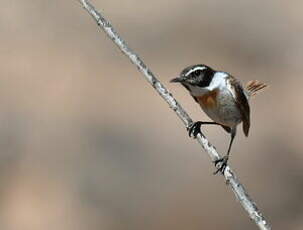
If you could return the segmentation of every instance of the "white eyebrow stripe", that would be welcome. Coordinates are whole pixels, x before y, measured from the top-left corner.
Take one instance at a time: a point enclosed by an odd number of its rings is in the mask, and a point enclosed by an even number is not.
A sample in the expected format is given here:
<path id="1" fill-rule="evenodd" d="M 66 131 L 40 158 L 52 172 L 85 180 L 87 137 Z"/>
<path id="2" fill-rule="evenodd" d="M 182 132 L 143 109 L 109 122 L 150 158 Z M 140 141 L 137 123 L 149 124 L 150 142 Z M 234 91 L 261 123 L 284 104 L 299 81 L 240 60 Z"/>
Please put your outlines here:
<path id="1" fill-rule="evenodd" d="M 199 66 L 197 67 L 196 67 L 192 69 L 184 75 L 187 76 L 191 74 L 191 73 L 196 71 L 197 70 L 203 70 L 207 68 L 203 66 Z"/>

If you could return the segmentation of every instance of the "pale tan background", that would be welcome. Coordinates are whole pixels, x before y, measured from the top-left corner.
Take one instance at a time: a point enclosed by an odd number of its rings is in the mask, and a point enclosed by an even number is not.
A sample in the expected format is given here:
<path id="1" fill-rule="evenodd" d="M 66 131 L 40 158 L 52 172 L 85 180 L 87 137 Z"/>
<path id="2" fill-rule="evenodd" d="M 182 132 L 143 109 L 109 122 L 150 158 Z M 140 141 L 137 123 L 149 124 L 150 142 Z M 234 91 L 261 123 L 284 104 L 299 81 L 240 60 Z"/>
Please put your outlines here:
<path id="1" fill-rule="evenodd" d="M 1 1 L 0 16 L 1 46 L 0 65 L 0 225 L 2 230 L 147 230 L 256 229 L 223 181 L 223 177 L 211 175 L 214 170 L 208 157 L 195 142 L 188 138 L 183 126 L 176 116 L 145 81 L 137 70 L 116 48 L 75 0 L 65 1 L 36 0 L 16 1 Z M 248 140 L 239 132 L 233 147 L 231 164 L 250 193 L 276 229 L 303 230 L 303 208 L 302 203 L 303 179 L 302 128 L 303 124 L 302 91 L 303 30 L 302 1 L 185 0 L 181 1 L 163 0 L 144 1 L 140 0 L 117 1 L 109 0 L 93 0 L 96 7 L 103 11 L 128 43 L 152 69 L 191 115 L 195 119 L 207 119 L 183 88 L 168 83 L 169 79 L 175 76 L 188 64 L 203 63 L 231 73 L 245 82 L 252 79 L 258 79 L 270 84 L 271 88 L 252 101 L 252 126 Z M 230 138 L 221 128 L 212 127 L 204 130 L 220 152 L 225 152 Z"/>

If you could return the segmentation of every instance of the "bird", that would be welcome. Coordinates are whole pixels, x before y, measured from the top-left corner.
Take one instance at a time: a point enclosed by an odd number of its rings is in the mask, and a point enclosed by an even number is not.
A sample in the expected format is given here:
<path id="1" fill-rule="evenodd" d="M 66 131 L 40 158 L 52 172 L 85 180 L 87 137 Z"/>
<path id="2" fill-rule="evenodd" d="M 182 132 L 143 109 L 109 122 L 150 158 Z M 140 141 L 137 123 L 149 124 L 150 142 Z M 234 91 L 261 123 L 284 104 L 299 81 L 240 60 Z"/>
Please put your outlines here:
<path id="1" fill-rule="evenodd" d="M 250 110 L 249 99 L 267 86 L 267 84 L 254 80 L 247 83 L 245 88 L 237 78 L 226 72 L 214 70 L 213 68 L 203 64 L 197 64 L 189 66 L 182 70 L 179 76 L 170 80 L 171 83 L 181 83 L 189 92 L 195 101 L 199 104 L 201 108 L 212 121 L 197 121 L 192 123 L 188 128 L 189 136 L 196 138 L 199 133 L 201 134 L 201 125 L 220 125 L 226 132 L 230 134 L 230 140 L 227 152 L 225 156 L 214 161 L 217 170 L 213 173 L 216 174 L 219 172 L 224 173 L 229 158 L 232 145 L 237 132 L 237 126 L 242 122 L 243 131 L 246 137 L 248 136 L 250 127 Z"/>

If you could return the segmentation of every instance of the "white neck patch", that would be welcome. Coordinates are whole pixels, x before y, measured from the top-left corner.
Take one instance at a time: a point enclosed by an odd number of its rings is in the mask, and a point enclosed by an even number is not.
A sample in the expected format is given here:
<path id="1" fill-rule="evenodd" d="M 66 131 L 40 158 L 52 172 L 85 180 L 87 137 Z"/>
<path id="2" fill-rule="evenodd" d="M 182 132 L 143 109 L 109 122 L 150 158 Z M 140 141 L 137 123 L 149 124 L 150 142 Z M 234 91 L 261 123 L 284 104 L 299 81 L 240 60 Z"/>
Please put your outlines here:
<path id="1" fill-rule="evenodd" d="M 213 77 L 212 81 L 211 81 L 209 86 L 205 88 L 207 88 L 210 91 L 214 90 L 216 88 L 221 88 L 226 86 L 226 79 L 228 76 L 228 74 L 224 72 L 216 72 Z"/>
<path id="2" fill-rule="evenodd" d="M 196 96 L 201 96 L 215 89 L 221 89 L 225 87 L 226 87 L 226 79 L 228 76 L 228 74 L 224 72 L 216 72 L 213 77 L 212 81 L 211 81 L 209 86 L 205 87 L 194 86 L 189 84 L 186 85 L 189 87 L 191 95 Z"/>

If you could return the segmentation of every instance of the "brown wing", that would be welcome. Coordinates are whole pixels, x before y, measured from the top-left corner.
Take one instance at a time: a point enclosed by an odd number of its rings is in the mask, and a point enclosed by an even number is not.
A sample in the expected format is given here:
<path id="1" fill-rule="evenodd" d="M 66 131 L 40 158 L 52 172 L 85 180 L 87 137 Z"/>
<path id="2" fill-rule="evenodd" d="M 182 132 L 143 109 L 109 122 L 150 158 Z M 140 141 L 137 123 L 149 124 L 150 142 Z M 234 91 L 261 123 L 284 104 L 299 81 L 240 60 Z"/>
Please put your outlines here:
<path id="1" fill-rule="evenodd" d="M 250 125 L 250 109 L 246 95 L 244 94 L 244 90 L 240 82 L 236 80 L 236 79 L 232 77 L 230 80 L 232 84 L 235 94 L 235 100 L 238 107 L 240 111 L 242 118 L 243 127 L 243 131 L 246 136 L 248 136 Z"/>

